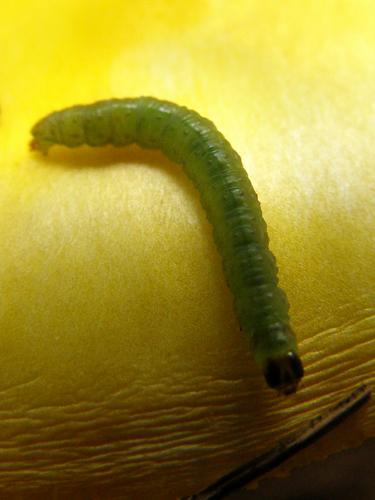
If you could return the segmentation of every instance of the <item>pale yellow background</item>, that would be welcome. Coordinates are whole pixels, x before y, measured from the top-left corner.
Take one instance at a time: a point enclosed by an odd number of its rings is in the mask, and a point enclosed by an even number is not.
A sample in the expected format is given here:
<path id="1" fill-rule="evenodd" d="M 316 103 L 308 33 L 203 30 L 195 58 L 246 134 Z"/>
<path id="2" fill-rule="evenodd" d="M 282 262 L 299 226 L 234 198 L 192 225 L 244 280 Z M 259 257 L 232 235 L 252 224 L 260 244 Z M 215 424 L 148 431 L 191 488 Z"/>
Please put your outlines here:
<path id="1" fill-rule="evenodd" d="M 0 13 L 0 497 L 10 499 L 27 492 L 27 498 L 156 498 L 170 499 L 198 490 L 227 470 L 251 458 L 362 382 L 375 385 L 374 253 L 375 83 L 375 4 L 372 0 L 198 1 L 45 1 L 23 0 L 2 5 Z M 57 147 L 47 159 L 28 151 L 29 128 L 43 114 L 63 106 L 105 98 L 152 95 L 186 105 L 212 119 L 241 155 L 260 198 L 280 270 L 280 279 L 290 299 L 293 325 L 298 336 L 306 373 L 298 393 L 284 400 L 267 388 L 238 328 L 211 233 L 196 192 L 179 167 L 168 162 L 162 155 L 134 148 L 68 151 Z M 364 438 L 375 435 L 375 404 L 371 404 L 314 447 L 292 460 L 283 470 L 361 442 Z"/>

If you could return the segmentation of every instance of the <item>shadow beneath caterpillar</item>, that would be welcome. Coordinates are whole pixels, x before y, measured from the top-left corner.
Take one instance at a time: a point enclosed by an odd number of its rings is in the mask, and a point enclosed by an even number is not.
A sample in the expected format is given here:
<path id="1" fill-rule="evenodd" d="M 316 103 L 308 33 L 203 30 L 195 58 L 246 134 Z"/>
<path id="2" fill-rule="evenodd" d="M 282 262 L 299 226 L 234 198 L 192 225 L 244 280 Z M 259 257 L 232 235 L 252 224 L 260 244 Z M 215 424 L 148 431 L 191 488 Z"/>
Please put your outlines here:
<path id="1" fill-rule="evenodd" d="M 142 148 L 135 144 L 124 147 L 114 147 L 110 145 L 102 147 L 93 148 L 85 145 L 77 148 L 69 148 L 58 145 L 53 146 L 48 153 L 48 155 L 42 155 L 36 152 L 34 157 L 41 166 L 58 169 L 66 171 L 86 171 L 90 169 L 107 169 L 115 166 L 125 168 L 135 165 L 163 171 L 173 182 L 177 187 L 185 192 L 193 205 L 195 213 L 199 215 L 199 222 L 206 226 L 205 230 L 211 227 L 206 218 L 205 212 L 200 203 L 198 190 L 188 178 L 183 170 L 182 166 L 170 160 L 159 150 Z"/>
<path id="2" fill-rule="evenodd" d="M 70 148 L 63 146 L 55 145 L 49 150 L 48 155 L 42 155 L 38 152 L 34 155 L 39 157 L 39 161 L 61 167 L 68 168 L 103 167 L 119 163 L 146 163 L 155 166 L 164 166 L 171 162 L 158 149 L 148 149 L 142 148 L 134 144 L 123 147 L 116 147 L 109 145 L 101 147 L 92 147 L 84 145 L 76 148 Z"/>

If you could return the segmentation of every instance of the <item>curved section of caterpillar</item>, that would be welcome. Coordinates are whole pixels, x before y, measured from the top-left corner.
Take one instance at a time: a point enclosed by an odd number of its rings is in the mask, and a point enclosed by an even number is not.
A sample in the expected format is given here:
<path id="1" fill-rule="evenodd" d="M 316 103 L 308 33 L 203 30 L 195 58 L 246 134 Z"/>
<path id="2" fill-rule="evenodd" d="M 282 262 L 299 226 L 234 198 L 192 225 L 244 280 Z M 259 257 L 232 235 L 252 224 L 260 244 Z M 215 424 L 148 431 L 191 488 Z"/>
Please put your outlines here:
<path id="1" fill-rule="evenodd" d="M 215 242 L 222 256 L 225 276 L 234 298 L 234 305 L 241 329 L 250 337 L 255 360 L 263 369 L 268 385 L 285 394 L 294 392 L 303 373 L 303 368 L 297 353 L 296 339 L 289 325 L 288 304 L 285 294 L 278 286 L 277 269 L 275 259 L 268 247 L 268 237 L 259 202 L 239 156 L 212 122 L 193 111 L 170 102 L 150 97 L 103 100 L 89 105 L 79 105 L 54 112 L 42 119 L 33 127 L 31 147 L 46 153 L 53 144 L 75 147 L 85 144 L 95 147 L 106 145 L 125 146 L 134 142 L 142 147 L 159 149 L 172 160 L 180 164 L 199 191 L 202 204 L 213 227 Z"/>

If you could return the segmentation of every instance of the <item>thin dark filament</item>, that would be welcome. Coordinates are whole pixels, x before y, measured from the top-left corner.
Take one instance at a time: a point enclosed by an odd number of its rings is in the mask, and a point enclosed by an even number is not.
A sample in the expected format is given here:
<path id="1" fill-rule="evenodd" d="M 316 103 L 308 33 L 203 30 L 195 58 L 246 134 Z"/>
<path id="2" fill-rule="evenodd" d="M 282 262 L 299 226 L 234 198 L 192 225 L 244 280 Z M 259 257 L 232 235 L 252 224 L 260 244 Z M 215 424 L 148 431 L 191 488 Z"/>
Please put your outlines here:
<path id="1" fill-rule="evenodd" d="M 351 393 L 351 394 L 321 415 L 311 420 L 308 425 L 279 442 L 275 447 L 263 454 L 230 472 L 200 492 L 189 497 L 184 497 L 180 500 L 215 500 L 223 498 L 275 468 L 295 454 L 317 440 L 322 436 L 337 426 L 340 422 L 360 408 L 370 397 L 371 390 L 365 385 L 361 385 Z"/>

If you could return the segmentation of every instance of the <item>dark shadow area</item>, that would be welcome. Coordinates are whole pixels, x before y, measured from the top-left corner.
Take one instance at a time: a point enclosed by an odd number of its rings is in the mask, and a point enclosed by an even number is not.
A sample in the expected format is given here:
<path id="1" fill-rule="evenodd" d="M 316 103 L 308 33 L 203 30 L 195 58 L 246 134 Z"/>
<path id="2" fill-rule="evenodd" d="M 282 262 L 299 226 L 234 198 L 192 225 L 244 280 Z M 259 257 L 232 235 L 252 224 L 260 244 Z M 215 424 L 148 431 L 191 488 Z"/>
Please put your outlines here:
<path id="1" fill-rule="evenodd" d="M 35 159 L 50 166 L 69 168 L 80 168 L 107 167 L 114 164 L 125 163 L 140 163 L 162 168 L 172 167 L 173 163 L 169 161 L 165 155 L 158 150 L 141 148 L 135 144 L 122 147 L 116 147 L 109 145 L 101 147 L 91 147 L 86 145 L 74 148 L 57 145 L 52 146 L 46 156 L 38 151 L 31 153 Z"/>
<path id="2" fill-rule="evenodd" d="M 331 456 L 324 461 L 313 463 L 308 466 L 296 469 L 287 478 L 267 478 L 260 481 L 259 486 L 256 490 L 243 490 L 228 496 L 228 500 L 333 500 L 337 499 L 344 500 L 370 500 L 374 498 L 375 482 L 375 439 L 370 439 L 359 448 L 347 450 Z"/>

